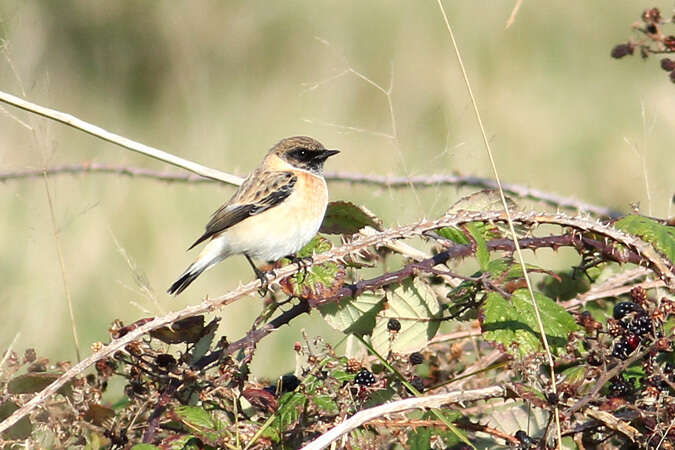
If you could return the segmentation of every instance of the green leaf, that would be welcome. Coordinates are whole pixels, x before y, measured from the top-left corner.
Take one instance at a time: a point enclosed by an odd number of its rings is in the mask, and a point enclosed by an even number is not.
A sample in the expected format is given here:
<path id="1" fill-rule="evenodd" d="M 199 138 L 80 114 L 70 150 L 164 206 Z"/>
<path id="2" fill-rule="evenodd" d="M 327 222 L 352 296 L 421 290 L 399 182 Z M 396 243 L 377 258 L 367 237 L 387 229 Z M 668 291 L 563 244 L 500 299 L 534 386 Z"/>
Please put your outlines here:
<path id="1" fill-rule="evenodd" d="M 560 375 L 560 381 L 567 383 L 571 385 L 579 385 L 585 381 L 586 367 L 581 365 L 569 367 L 562 371 Z"/>
<path id="2" fill-rule="evenodd" d="M 527 290 L 521 289 L 514 292 L 509 302 L 497 293 L 488 293 L 483 309 L 484 317 L 482 327 L 485 339 L 503 344 L 509 352 L 518 353 L 523 356 L 536 352 L 542 349 L 536 315 Z M 535 296 L 540 312 L 549 345 L 554 352 L 564 347 L 567 343 L 569 333 L 579 329 L 573 317 L 567 311 L 552 300 L 541 293 L 535 292 Z"/>
<path id="3" fill-rule="evenodd" d="M 194 436 L 190 434 L 186 434 L 175 440 L 170 443 L 170 450 L 186 450 L 191 448 L 194 446 L 189 446 L 191 440 L 197 440 Z M 198 448 L 197 445 L 193 447 Z"/>
<path id="4" fill-rule="evenodd" d="M 465 245 L 469 245 L 471 242 L 469 238 L 465 235 L 463 231 L 455 227 L 445 227 L 437 230 L 437 234 L 444 238 L 452 241 L 458 244 Z"/>
<path id="5" fill-rule="evenodd" d="M 312 266 L 298 272 L 280 282 L 281 287 L 289 295 L 305 299 L 318 299 L 333 296 L 342 286 L 344 282 L 345 270 L 343 265 L 335 262 L 328 262 L 321 264 Z M 332 244 L 325 238 L 318 235 L 296 254 L 296 258 L 307 258 L 311 257 L 315 254 L 326 252 L 332 248 Z M 286 258 L 281 260 L 280 264 L 283 266 L 291 263 L 290 259 Z"/>
<path id="6" fill-rule="evenodd" d="M 485 237 L 486 233 L 486 228 L 484 224 L 475 222 L 473 223 L 468 223 L 466 227 L 476 243 L 476 255 L 482 271 L 486 271 L 488 266 L 490 256 Z"/>
<path id="7" fill-rule="evenodd" d="M 376 316 L 384 307 L 385 301 L 381 295 L 377 296 L 369 293 L 365 293 L 354 299 L 350 297 L 346 297 L 335 303 L 326 304 L 319 306 L 319 310 L 325 321 L 334 328 L 347 334 L 363 335 L 370 334 L 375 326 Z"/>
<path id="8" fill-rule="evenodd" d="M 61 376 L 62 375 L 58 373 L 34 372 L 31 372 L 14 377 L 8 384 L 7 387 L 9 394 L 17 394 L 36 393 L 44 389 Z M 71 383 L 67 383 L 57 391 L 63 395 L 70 395 L 72 392 L 72 387 Z"/>
<path id="9" fill-rule="evenodd" d="M 15 424 L 3 432 L 1 436 L 5 439 L 16 440 L 21 440 L 29 438 L 31 436 L 33 428 L 30 419 L 25 416 Z M 18 405 L 10 400 L 8 400 L 0 406 L 0 421 L 3 421 L 18 409 L 20 409 Z"/>
<path id="10" fill-rule="evenodd" d="M 432 432 L 429 427 L 419 427 L 415 429 L 408 432 L 408 445 L 410 450 L 427 450 L 431 449 L 431 443 Z"/>
<path id="11" fill-rule="evenodd" d="M 561 443 L 563 448 L 569 450 L 575 450 L 579 449 L 573 437 L 569 436 L 566 436 L 562 438 L 562 442 Z"/>
<path id="12" fill-rule="evenodd" d="M 195 343 L 203 336 L 204 328 L 204 316 L 198 316 L 190 317 L 174 322 L 169 326 L 150 331 L 150 335 L 155 338 L 160 340 L 165 343 L 170 344 L 176 344 L 185 342 L 190 343 Z"/>
<path id="13" fill-rule="evenodd" d="M 385 403 L 389 401 L 393 398 L 396 393 L 390 386 L 385 389 L 379 389 L 370 393 L 368 400 L 364 403 L 363 408 L 369 408 L 377 406 Z"/>
<path id="14" fill-rule="evenodd" d="M 204 357 L 210 348 L 215 335 L 215 333 L 218 327 L 219 319 L 213 319 L 205 328 L 204 326 L 203 335 L 195 345 L 192 349 L 190 357 L 190 363 L 193 367 L 202 357 Z"/>
<path id="15" fill-rule="evenodd" d="M 160 447 L 155 446 L 150 444 L 142 443 L 141 444 L 137 444 L 132 447 L 131 450 L 160 450 Z"/>
<path id="16" fill-rule="evenodd" d="M 341 383 L 348 382 L 352 381 L 355 377 L 355 374 L 350 373 L 343 369 L 335 369 L 331 374 L 332 377 L 337 381 Z"/>
<path id="17" fill-rule="evenodd" d="M 675 263 L 675 227 L 663 225 L 649 218 L 637 215 L 629 215 L 617 221 L 614 226 L 618 229 L 637 236 L 643 240 L 653 245 L 655 248 L 669 259 L 671 263 Z"/>
<path id="18" fill-rule="evenodd" d="M 354 205 L 353 203 L 342 201 L 330 202 L 327 207 L 323 222 L 319 231 L 328 234 L 346 234 L 350 235 L 356 233 L 364 227 L 369 226 L 379 231 L 383 230 L 382 221 L 365 207 Z"/>
<path id="19" fill-rule="evenodd" d="M 299 417 L 300 413 L 304 407 L 307 399 L 304 394 L 297 392 L 290 392 L 283 395 L 278 402 L 280 406 L 276 413 L 276 417 L 272 423 L 262 434 L 263 436 L 273 440 L 279 442 L 284 432 L 291 426 L 296 423 Z"/>
<path id="20" fill-rule="evenodd" d="M 513 258 L 509 257 L 502 257 L 489 261 L 486 267 L 485 271 L 491 274 L 491 279 L 501 279 L 507 281 L 522 278 L 523 274 L 522 268 L 520 264 L 514 262 Z M 536 272 L 551 273 L 538 266 L 526 263 L 526 269 L 530 272 Z"/>
<path id="21" fill-rule="evenodd" d="M 200 407 L 194 406 L 178 406 L 174 411 L 180 420 L 191 428 L 195 428 L 206 431 L 218 429 L 218 422 L 213 418 L 211 414 Z"/>
<path id="22" fill-rule="evenodd" d="M 420 279 L 416 278 L 412 280 L 406 280 L 388 295 L 387 307 L 378 314 L 375 327 L 372 332 L 371 343 L 374 349 L 381 355 L 386 355 L 391 351 L 399 353 L 408 353 L 422 349 L 436 333 L 439 327 L 440 307 L 434 291 Z M 402 328 L 394 334 L 388 331 L 387 324 L 392 317 L 400 321 Z"/>
<path id="23" fill-rule="evenodd" d="M 590 289 L 590 283 L 587 277 L 580 273 L 575 276 L 565 273 L 558 273 L 559 281 L 552 277 L 546 277 L 539 287 L 543 293 L 549 297 L 562 301 L 568 300 L 577 296 L 577 295 Z"/>
<path id="24" fill-rule="evenodd" d="M 329 413 L 333 413 L 338 411 L 338 407 L 336 403 L 330 396 L 326 395 L 320 395 L 313 398 L 313 402 L 317 405 L 318 408 Z"/>

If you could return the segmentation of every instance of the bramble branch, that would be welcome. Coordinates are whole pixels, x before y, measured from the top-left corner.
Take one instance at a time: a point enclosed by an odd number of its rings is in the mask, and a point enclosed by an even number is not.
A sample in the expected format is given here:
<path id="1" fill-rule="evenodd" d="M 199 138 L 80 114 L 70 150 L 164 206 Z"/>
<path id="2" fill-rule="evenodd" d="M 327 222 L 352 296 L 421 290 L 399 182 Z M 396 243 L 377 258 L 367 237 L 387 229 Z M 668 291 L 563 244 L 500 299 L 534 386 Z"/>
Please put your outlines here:
<path id="1" fill-rule="evenodd" d="M 109 174 L 152 179 L 168 182 L 181 182 L 194 183 L 213 182 L 218 180 L 188 173 L 150 170 L 146 168 L 90 162 L 54 166 L 44 169 L 28 169 L 0 171 L 0 181 L 5 181 L 29 178 L 42 177 L 44 172 L 48 176 L 67 174 Z M 468 187 L 486 189 L 496 189 L 497 185 L 494 180 L 470 175 L 448 174 L 403 177 L 397 176 L 371 175 L 339 171 L 341 172 L 326 172 L 325 177 L 328 181 L 361 184 L 394 189 L 408 188 L 412 186 L 416 188 L 428 188 L 442 186 Z M 555 194 L 515 184 L 502 184 L 504 191 L 510 195 L 543 203 L 557 208 L 588 213 L 604 217 L 617 217 L 622 214 L 618 211 L 580 201 L 576 199 Z"/>
<path id="2" fill-rule="evenodd" d="M 97 352 L 73 366 L 57 379 L 11 415 L 0 423 L 0 432 L 6 430 L 56 392 L 59 388 L 97 362 L 112 355 L 145 334 L 180 320 L 217 309 L 254 293 L 260 288 L 260 280 L 255 280 L 215 298 L 207 299 L 196 305 L 155 318 L 140 325 L 121 338 L 114 340 Z M 358 235 L 353 240 L 331 250 L 317 255 L 313 258 L 312 265 L 322 264 L 331 261 L 338 261 L 367 248 L 381 246 L 389 241 L 422 236 L 430 231 L 449 226 L 457 227 L 468 223 L 480 221 L 493 222 L 506 222 L 505 212 L 497 211 L 487 212 L 461 212 L 457 214 L 447 215 L 435 220 L 423 220 L 412 224 L 367 235 Z M 648 244 L 636 237 L 622 232 L 610 226 L 585 218 L 567 216 L 563 214 L 551 214 L 516 212 L 511 215 L 514 222 L 528 224 L 552 224 L 598 234 L 623 245 L 626 250 L 615 256 L 630 260 L 632 252 L 637 252 L 650 264 L 650 268 L 671 288 L 675 285 L 675 276 L 668 262 Z M 276 283 L 305 268 L 306 264 L 300 267 L 296 262 L 276 270 L 275 276 L 268 282 Z M 504 240 L 493 249 L 507 249 L 510 241 Z M 346 295 L 350 295 L 353 291 L 347 287 Z"/>

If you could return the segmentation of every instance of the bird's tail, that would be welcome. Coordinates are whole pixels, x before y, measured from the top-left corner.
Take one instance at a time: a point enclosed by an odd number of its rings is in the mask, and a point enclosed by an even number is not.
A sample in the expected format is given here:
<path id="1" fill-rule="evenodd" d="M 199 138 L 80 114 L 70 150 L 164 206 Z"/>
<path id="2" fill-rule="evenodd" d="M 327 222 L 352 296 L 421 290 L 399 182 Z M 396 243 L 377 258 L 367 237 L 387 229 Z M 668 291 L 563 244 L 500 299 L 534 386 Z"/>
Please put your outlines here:
<path id="1" fill-rule="evenodd" d="M 167 292 L 172 295 L 178 295 L 198 277 L 206 268 L 194 268 L 195 264 L 191 264 L 188 268 L 169 288 Z"/>
<path id="2" fill-rule="evenodd" d="M 202 273 L 226 257 L 227 255 L 222 253 L 222 247 L 215 242 L 213 240 L 202 252 L 195 262 L 190 265 L 185 271 L 169 288 L 167 292 L 172 295 L 178 295 L 185 289 Z"/>

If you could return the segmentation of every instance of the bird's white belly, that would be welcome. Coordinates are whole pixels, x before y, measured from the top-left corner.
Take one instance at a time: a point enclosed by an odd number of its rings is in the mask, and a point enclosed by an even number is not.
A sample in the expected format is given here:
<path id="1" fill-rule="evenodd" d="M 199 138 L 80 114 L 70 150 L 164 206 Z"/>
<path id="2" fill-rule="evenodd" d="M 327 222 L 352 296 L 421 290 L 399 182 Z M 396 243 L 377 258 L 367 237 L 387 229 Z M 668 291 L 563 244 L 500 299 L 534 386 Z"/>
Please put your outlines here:
<path id="1" fill-rule="evenodd" d="M 327 188 L 324 180 L 313 176 L 300 180 L 296 186 L 301 188 L 294 191 L 283 203 L 260 214 L 248 218 L 225 231 L 221 237 L 225 239 L 228 254 L 245 253 L 255 259 L 270 261 L 274 261 L 296 252 L 306 245 L 317 233 L 323 220 L 327 202 Z"/>

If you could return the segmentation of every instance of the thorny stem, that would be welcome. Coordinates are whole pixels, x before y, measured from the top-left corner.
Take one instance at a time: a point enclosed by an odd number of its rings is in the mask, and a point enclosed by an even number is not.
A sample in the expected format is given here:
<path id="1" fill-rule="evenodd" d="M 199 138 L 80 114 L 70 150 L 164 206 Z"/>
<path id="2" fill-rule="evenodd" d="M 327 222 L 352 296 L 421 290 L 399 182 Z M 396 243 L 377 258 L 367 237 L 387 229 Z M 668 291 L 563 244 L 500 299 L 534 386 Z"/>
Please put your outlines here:
<path id="1" fill-rule="evenodd" d="M 498 184 L 492 179 L 470 175 L 450 174 L 441 174 L 418 176 L 391 176 L 343 172 L 326 172 L 325 177 L 327 181 L 378 186 L 394 189 L 413 187 L 418 188 L 428 188 L 445 185 L 461 187 L 472 187 L 486 189 L 496 189 Z M 91 162 L 83 162 L 49 167 L 43 170 L 47 176 L 53 176 L 65 174 L 82 174 L 86 173 L 107 174 L 144 178 L 168 182 L 202 183 L 218 181 L 190 173 L 161 171 L 138 167 Z M 502 188 L 510 195 L 543 203 L 558 208 L 582 212 L 586 212 L 603 217 L 619 217 L 621 213 L 612 209 L 583 202 L 570 197 L 565 197 L 555 194 L 515 184 L 503 183 Z M 42 176 L 43 169 L 0 170 L 0 181 L 8 181 Z"/>
<path id="2" fill-rule="evenodd" d="M 183 319 L 218 309 L 255 292 L 260 286 L 260 281 L 256 280 L 229 291 L 225 294 L 145 322 L 122 337 L 114 340 L 100 350 L 79 362 L 66 371 L 57 379 L 0 423 L 0 433 L 6 430 L 56 392 L 71 379 L 81 374 L 93 364 L 108 357 L 149 332 Z M 551 214 L 516 212 L 511 219 L 517 222 L 527 224 L 555 224 L 598 234 L 625 247 L 617 256 L 628 259 L 632 253 L 640 253 L 643 263 L 649 264 L 650 268 L 665 282 L 667 287 L 675 286 L 675 276 L 669 262 L 645 242 L 638 238 L 592 220 L 560 214 Z M 359 236 L 341 246 L 317 255 L 313 259 L 313 265 L 342 260 L 367 248 L 380 246 L 389 241 L 422 236 L 429 231 L 448 226 L 456 227 L 466 223 L 479 221 L 502 222 L 507 219 L 502 211 L 489 211 L 487 212 L 463 212 L 451 215 L 447 215 L 435 220 L 424 220 L 408 225 L 363 236 Z M 277 270 L 275 277 L 269 283 L 278 282 L 303 269 L 297 264 L 290 264 Z M 354 290 L 348 288 L 347 296 Z"/>

